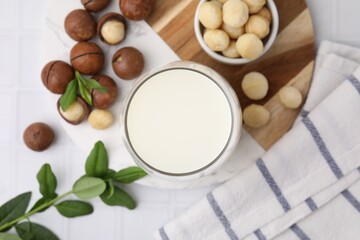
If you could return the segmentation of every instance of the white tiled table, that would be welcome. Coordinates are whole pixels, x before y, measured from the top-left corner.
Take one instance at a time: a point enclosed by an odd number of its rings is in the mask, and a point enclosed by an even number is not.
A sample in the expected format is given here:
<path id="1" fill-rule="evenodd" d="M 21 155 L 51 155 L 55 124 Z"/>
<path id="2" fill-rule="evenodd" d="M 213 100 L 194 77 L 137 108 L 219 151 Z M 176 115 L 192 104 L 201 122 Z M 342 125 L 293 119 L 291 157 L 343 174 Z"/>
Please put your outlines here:
<path id="1" fill-rule="evenodd" d="M 36 174 L 41 165 L 46 162 L 50 162 L 58 178 L 58 193 L 64 192 L 71 188 L 71 184 L 79 177 L 82 171 L 86 155 L 79 150 L 66 135 L 58 123 L 56 109 L 48 103 L 48 96 L 41 83 L 40 76 L 41 35 L 45 20 L 47 0 L 0 0 L 0 105 L 0 178 L 0 204 L 19 193 L 29 190 L 33 191 L 33 203 L 39 196 Z M 70 240 L 85 239 L 91 240 L 106 239 L 123 239 L 127 240 L 152 239 L 152 233 L 159 227 L 202 197 L 210 188 L 191 190 L 163 190 L 134 185 L 127 190 L 138 200 L 138 206 L 136 210 L 130 211 L 120 208 L 106 207 L 98 200 L 92 200 L 95 210 L 94 214 L 86 217 L 68 220 L 62 217 L 53 209 L 41 214 L 32 217 L 33 221 L 43 223 L 54 231 L 62 239 Z M 307 0 L 313 17 L 317 46 L 322 39 L 334 40 L 360 47 L 360 29 L 357 25 L 360 21 L 360 0 Z M 22 141 L 22 133 L 26 126 L 34 121 L 43 121 L 49 123 L 56 131 L 56 141 L 50 149 L 40 154 L 27 150 Z"/>

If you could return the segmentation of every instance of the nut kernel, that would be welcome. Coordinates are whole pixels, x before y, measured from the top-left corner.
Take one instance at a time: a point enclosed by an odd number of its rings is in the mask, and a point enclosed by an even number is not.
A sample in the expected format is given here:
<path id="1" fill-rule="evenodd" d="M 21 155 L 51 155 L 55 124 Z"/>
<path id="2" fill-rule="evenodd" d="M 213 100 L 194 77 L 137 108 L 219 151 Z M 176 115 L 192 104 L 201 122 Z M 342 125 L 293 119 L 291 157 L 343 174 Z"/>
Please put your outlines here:
<path id="1" fill-rule="evenodd" d="M 248 20 L 249 16 L 249 12 L 248 7 L 242 0 L 229 0 L 224 3 L 223 8 L 223 19 L 224 23 L 230 26 L 230 27 L 239 28 L 245 25 L 245 24 Z"/>
<path id="2" fill-rule="evenodd" d="M 270 25 L 268 20 L 261 16 L 257 15 L 251 15 L 249 19 L 245 26 L 246 33 L 252 33 L 256 35 L 261 39 L 265 38 L 269 33 L 270 31 Z"/>
<path id="3" fill-rule="evenodd" d="M 247 97 L 253 100 L 259 100 L 263 99 L 266 95 L 268 91 L 269 87 L 267 78 L 262 74 L 258 72 L 250 72 L 244 76 L 241 86 L 244 93 Z"/>
<path id="4" fill-rule="evenodd" d="M 279 97 L 280 101 L 286 108 L 295 109 L 299 107 L 301 105 L 302 101 L 302 96 L 300 92 L 297 88 L 290 86 L 286 86 L 279 90 Z"/>
<path id="5" fill-rule="evenodd" d="M 90 114 L 88 118 L 88 121 L 89 123 L 94 129 L 101 130 L 108 128 L 113 124 L 113 116 L 111 112 L 107 111 L 108 110 L 94 109 Z"/>
<path id="6" fill-rule="evenodd" d="M 199 9 L 199 20 L 205 28 L 210 29 L 215 29 L 219 28 L 222 22 L 222 13 L 221 8 L 217 3 L 213 1 L 208 1 L 210 2 L 206 2 L 202 3 Z"/>
<path id="7" fill-rule="evenodd" d="M 260 128 L 264 126 L 269 122 L 271 114 L 270 113 L 266 108 L 260 105 L 254 104 L 252 104 L 244 109 L 243 114 L 243 119 L 246 125 L 253 128 Z"/>
<path id="8" fill-rule="evenodd" d="M 272 21 L 272 15 L 270 11 L 267 7 L 262 7 L 264 8 L 261 8 L 259 12 L 256 14 L 263 17 L 267 19 L 269 22 L 270 24 Z"/>
<path id="9" fill-rule="evenodd" d="M 227 32 L 217 29 L 213 30 L 209 29 L 210 30 L 206 30 L 204 36 L 204 40 L 207 45 L 211 50 L 216 51 L 223 51 L 229 46 L 230 40 L 229 36 L 225 33 Z"/>
<path id="10" fill-rule="evenodd" d="M 234 28 L 229 26 L 224 23 L 221 25 L 221 29 L 225 31 L 229 36 L 230 38 L 235 39 L 239 39 L 237 38 L 245 33 L 245 28 L 244 26 L 239 28 Z"/>
<path id="11" fill-rule="evenodd" d="M 252 60 L 258 58 L 263 52 L 264 46 L 262 41 L 254 34 L 250 33 L 246 33 L 246 34 L 240 36 L 237 41 L 236 43 L 236 47 L 241 56 L 246 59 Z"/>
<path id="12" fill-rule="evenodd" d="M 222 52 L 222 53 L 225 57 L 236 58 L 240 57 L 240 55 L 237 50 L 236 47 L 236 42 L 235 40 L 231 40 L 229 45 L 228 48 L 223 51 Z"/>
<path id="13" fill-rule="evenodd" d="M 266 4 L 266 0 L 243 0 L 247 5 L 249 9 L 249 13 L 252 14 L 256 13 Z"/>

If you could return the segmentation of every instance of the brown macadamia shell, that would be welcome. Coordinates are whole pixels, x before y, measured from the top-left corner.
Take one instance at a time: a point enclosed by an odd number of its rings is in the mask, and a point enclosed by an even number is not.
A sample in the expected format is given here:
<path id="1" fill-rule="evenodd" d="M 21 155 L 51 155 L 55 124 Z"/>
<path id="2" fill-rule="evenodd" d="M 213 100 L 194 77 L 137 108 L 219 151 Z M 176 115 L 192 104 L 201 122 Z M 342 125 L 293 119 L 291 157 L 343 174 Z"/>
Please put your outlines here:
<path id="1" fill-rule="evenodd" d="M 97 81 L 98 81 L 101 86 L 107 88 L 107 92 L 102 92 L 98 90 L 94 89 L 93 89 L 91 94 L 92 96 L 93 106 L 96 108 L 100 109 L 104 109 L 108 108 L 112 105 L 114 104 L 118 95 L 118 88 L 116 83 L 113 79 L 108 76 L 104 75 L 96 75 L 98 76 L 94 76 L 91 78 Z"/>
<path id="2" fill-rule="evenodd" d="M 32 150 L 34 151 L 38 151 L 38 152 L 46 150 L 51 144 L 52 143 L 55 136 L 54 132 L 50 126 L 45 123 L 40 122 L 36 122 L 28 126 L 25 130 L 23 134 L 23 140 L 27 147 Z"/>
<path id="3" fill-rule="evenodd" d="M 119 4 L 122 14 L 128 19 L 137 21 L 146 19 L 147 18 L 151 15 L 153 7 L 153 0 L 120 0 Z"/>
<path id="4" fill-rule="evenodd" d="M 96 44 L 91 42 L 79 42 L 71 48 L 70 56 L 70 60 L 73 68 L 83 74 L 90 75 L 95 75 L 99 74 L 102 69 L 104 65 L 104 54 L 100 47 Z"/>
<path id="5" fill-rule="evenodd" d="M 81 9 L 76 9 L 69 13 L 66 17 L 64 23 L 65 30 L 66 32 L 73 40 L 78 41 L 87 41 L 93 38 L 96 34 L 96 30 L 97 24 L 91 13 L 85 10 Z"/>
<path id="6" fill-rule="evenodd" d="M 52 61 L 48 63 L 47 63 L 42 70 L 41 74 L 41 78 L 44 85 L 47 89 L 53 93 L 58 94 L 63 94 L 65 91 L 68 83 L 75 78 L 75 74 L 73 69 L 70 65 L 65 62 L 61 61 Z"/>
<path id="7" fill-rule="evenodd" d="M 60 105 L 60 98 L 57 104 L 58 111 L 60 115 L 64 120 L 73 125 L 77 125 L 81 123 L 89 114 L 90 112 L 90 108 L 87 104 L 81 97 L 77 97 L 76 101 L 70 105 L 70 107 L 65 111 L 63 111 Z"/>
<path id="8" fill-rule="evenodd" d="M 111 1 L 112 0 L 81 0 L 81 2 L 86 10 L 90 11 L 91 12 L 98 12 L 104 9 L 108 6 Z"/>
<path id="9" fill-rule="evenodd" d="M 123 41 L 126 35 L 127 26 L 126 21 L 126 20 L 122 15 L 117 13 L 111 12 L 112 13 L 108 13 L 101 17 L 98 23 L 97 29 L 97 33 L 100 39 L 101 40 L 106 43 L 111 45 L 115 45 L 118 44 Z"/>
<path id="10" fill-rule="evenodd" d="M 112 65 L 113 69 L 116 74 L 116 75 L 125 80 L 128 80 L 133 79 L 139 76 L 143 70 L 144 66 L 144 58 L 142 53 L 137 49 L 133 47 L 126 47 L 119 49 L 113 56 L 112 61 Z"/>

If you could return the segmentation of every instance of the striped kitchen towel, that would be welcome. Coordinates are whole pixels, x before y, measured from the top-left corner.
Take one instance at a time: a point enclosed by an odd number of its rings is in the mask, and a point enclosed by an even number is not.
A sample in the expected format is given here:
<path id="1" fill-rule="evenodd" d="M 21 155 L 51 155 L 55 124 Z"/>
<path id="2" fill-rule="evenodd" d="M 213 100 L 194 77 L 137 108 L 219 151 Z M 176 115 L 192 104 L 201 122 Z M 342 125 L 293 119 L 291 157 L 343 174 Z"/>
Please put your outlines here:
<path id="1" fill-rule="evenodd" d="M 239 175 L 215 189 L 194 206 L 156 232 L 157 239 L 182 240 L 263 239 L 360 239 L 360 123 L 360 50 L 346 46 L 325 41 L 320 46 L 313 83 L 300 118 L 291 130 L 261 158 Z"/>

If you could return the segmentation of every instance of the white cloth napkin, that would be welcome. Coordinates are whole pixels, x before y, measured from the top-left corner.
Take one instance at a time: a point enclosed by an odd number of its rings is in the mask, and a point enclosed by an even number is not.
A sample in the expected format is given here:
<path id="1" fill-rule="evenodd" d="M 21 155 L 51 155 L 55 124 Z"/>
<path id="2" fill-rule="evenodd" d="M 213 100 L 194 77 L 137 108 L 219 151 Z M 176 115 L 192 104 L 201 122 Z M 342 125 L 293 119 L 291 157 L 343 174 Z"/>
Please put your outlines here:
<path id="1" fill-rule="evenodd" d="M 194 206 L 163 227 L 155 234 L 158 240 L 180 240 L 255 239 L 360 239 L 360 138 L 360 50 L 339 44 L 324 41 L 319 49 L 313 82 L 308 98 L 301 115 L 293 128 L 260 159 L 242 173 L 214 190 Z"/>

